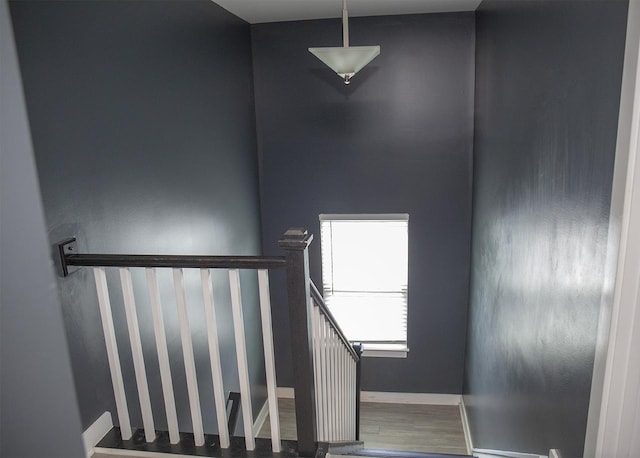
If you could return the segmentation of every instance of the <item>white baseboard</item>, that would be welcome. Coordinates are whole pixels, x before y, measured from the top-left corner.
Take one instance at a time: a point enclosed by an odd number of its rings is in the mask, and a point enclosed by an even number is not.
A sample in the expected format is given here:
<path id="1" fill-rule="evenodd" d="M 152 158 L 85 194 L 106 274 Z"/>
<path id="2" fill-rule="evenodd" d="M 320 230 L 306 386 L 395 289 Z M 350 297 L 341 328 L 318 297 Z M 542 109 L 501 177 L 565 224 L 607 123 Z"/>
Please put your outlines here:
<path id="1" fill-rule="evenodd" d="M 278 398 L 287 399 L 294 399 L 294 389 L 290 387 L 278 387 L 277 390 L 277 394 Z"/>
<path id="2" fill-rule="evenodd" d="M 94 448 L 100 441 L 114 426 L 110 412 L 106 411 L 91 425 L 83 432 L 82 436 L 86 457 L 90 456 Z"/>
<path id="3" fill-rule="evenodd" d="M 186 455 L 160 452 L 146 451 L 131 450 L 107 448 L 95 447 L 93 451 L 100 454 L 113 456 L 116 458 L 126 457 L 143 458 L 194 458 L 194 455 Z"/>
<path id="4" fill-rule="evenodd" d="M 507 451 L 484 449 L 473 449 L 473 456 L 479 458 L 549 458 L 545 455 L 541 455 L 535 454 Z"/>
<path id="5" fill-rule="evenodd" d="M 558 450 L 550 450 L 550 456 L 527 453 L 507 451 L 474 448 L 471 433 L 466 407 L 464 403 L 464 399 L 461 395 L 460 406 L 460 412 L 467 450 L 468 454 L 478 458 L 560 458 L 558 454 L 554 455 L 551 453 Z"/>
<path id="6" fill-rule="evenodd" d="M 465 439 L 465 443 L 467 448 L 467 454 L 471 456 L 473 449 L 473 443 L 468 418 L 463 396 L 461 396 L 460 405 L 460 412 L 463 429 Z"/>
<path id="7" fill-rule="evenodd" d="M 457 394 L 419 393 L 380 392 L 366 391 L 361 391 L 361 401 L 366 402 L 405 404 L 436 405 L 447 405 L 456 406 L 460 404 L 461 396 Z"/>
<path id="8" fill-rule="evenodd" d="M 459 405 L 462 397 L 458 394 L 417 393 L 382 392 L 366 391 L 361 391 L 361 402 L 368 402 L 386 403 L 409 404 L 436 405 Z M 278 387 L 277 392 L 279 398 L 290 399 L 294 399 L 294 389 L 289 387 Z"/>
<path id="9" fill-rule="evenodd" d="M 269 412 L 268 400 L 265 401 L 260 411 L 257 416 L 255 421 L 253 425 L 253 436 L 256 437 L 262 428 L 268 416 Z"/>

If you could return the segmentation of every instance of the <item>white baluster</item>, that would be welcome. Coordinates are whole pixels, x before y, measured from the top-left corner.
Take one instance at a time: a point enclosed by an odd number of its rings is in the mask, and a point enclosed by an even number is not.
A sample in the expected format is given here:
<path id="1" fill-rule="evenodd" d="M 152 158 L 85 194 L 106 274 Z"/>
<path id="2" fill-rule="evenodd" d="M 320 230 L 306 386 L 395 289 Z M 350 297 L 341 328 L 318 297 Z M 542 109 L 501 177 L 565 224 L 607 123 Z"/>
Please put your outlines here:
<path id="1" fill-rule="evenodd" d="M 327 326 L 326 333 L 326 365 L 327 375 L 326 373 L 327 391 L 328 395 L 327 400 L 328 438 L 329 442 L 335 440 L 334 433 L 333 405 L 335 394 L 333 388 L 332 359 L 332 354 L 333 350 L 331 336 L 331 330 L 330 326 Z"/>
<path id="2" fill-rule="evenodd" d="M 316 393 L 315 399 L 316 415 L 316 430 L 317 440 L 319 441 L 323 440 L 322 413 L 321 409 L 322 401 L 322 397 L 320 387 L 320 382 L 319 377 L 321 369 L 320 365 L 319 348 L 319 340 L 320 316 L 319 307 L 315 305 L 315 301 L 313 301 L 312 312 L 312 346 L 313 362 L 314 382 Z"/>
<path id="3" fill-rule="evenodd" d="M 337 431 L 337 439 L 340 440 L 342 439 L 342 422 L 341 407 L 342 391 L 341 368 L 340 357 L 341 343 L 338 336 L 336 331 L 334 335 L 335 343 L 336 383 L 337 396 L 336 397 L 336 409 Z"/>
<path id="4" fill-rule="evenodd" d="M 273 338 L 269 284 L 269 276 L 267 270 L 258 270 L 258 275 L 263 341 L 264 352 L 265 356 L 265 366 L 270 419 L 272 448 L 273 453 L 277 453 L 281 452 L 280 431 L 277 392 Z"/>
<path id="5" fill-rule="evenodd" d="M 246 446 L 247 450 L 255 450 L 255 442 L 253 434 L 253 420 L 247 357 L 245 335 L 243 318 L 239 270 L 235 269 L 230 269 L 229 273 L 231 297 L 233 316 L 236 351 L 241 397 L 242 412 Z"/>
<path id="6" fill-rule="evenodd" d="M 155 431 L 147 380 L 146 372 L 137 316 L 131 273 L 128 268 L 121 268 L 119 269 L 129 336 L 133 360 L 135 375 L 141 410 L 146 442 L 152 442 L 155 440 Z"/>
<path id="7" fill-rule="evenodd" d="M 348 418 L 346 406 L 347 406 L 348 387 L 347 383 L 348 379 L 347 364 L 346 358 L 348 357 L 344 344 L 341 349 L 342 371 L 342 390 L 343 392 L 342 407 L 343 429 L 342 427 L 343 440 L 348 440 Z"/>
<path id="8" fill-rule="evenodd" d="M 353 440 L 352 433 L 352 423 L 351 419 L 352 411 L 351 399 L 352 401 L 351 380 L 351 369 L 352 357 L 348 352 L 347 357 L 347 363 L 346 370 L 347 374 L 346 381 L 347 400 L 346 407 L 346 428 L 347 440 Z"/>
<path id="9" fill-rule="evenodd" d="M 221 448 L 230 448 L 230 437 L 227 423 L 226 406 L 221 365 L 216 315 L 212 287 L 211 273 L 209 269 L 201 269 L 201 279 L 209 350 L 216 414 Z"/>
<path id="10" fill-rule="evenodd" d="M 350 357 L 345 348 L 343 348 L 343 358 L 344 364 L 343 368 L 344 376 L 343 382 L 344 390 L 344 401 L 343 405 L 344 425 L 344 440 L 350 440 L 350 433 L 349 410 L 348 410 L 350 394 L 349 391 L 349 369 L 348 360 Z"/>
<path id="11" fill-rule="evenodd" d="M 343 420 L 342 415 L 342 398 L 343 394 L 342 387 L 342 375 L 341 352 L 341 343 L 338 336 L 336 331 L 336 383 L 337 391 L 336 402 L 337 424 L 337 439 L 342 441 L 342 424 Z"/>
<path id="12" fill-rule="evenodd" d="M 323 363 L 324 353 L 324 333 L 326 320 L 318 307 L 318 346 L 317 353 L 319 364 L 319 371 L 318 376 L 317 391 L 319 394 L 319 409 L 321 413 L 319 420 L 319 428 L 321 428 L 322 434 L 322 440 L 326 441 L 328 436 L 327 425 L 327 392 L 325 380 L 327 368 Z"/>
<path id="13" fill-rule="evenodd" d="M 326 348 L 327 362 L 326 366 L 327 370 L 327 378 L 328 408 L 327 413 L 329 429 L 328 430 L 328 440 L 331 441 L 335 440 L 335 426 L 333 405 L 335 401 L 335 391 L 333 388 L 333 360 L 332 362 L 333 351 L 332 330 L 329 324 L 327 325 L 326 334 Z"/>
<path id="14" fill-rule="evenodd" d="M 352 357 L 353 356 L 349 356 L 349 403 L 348 407 L 349 419 L 349 440 L 355 440 L 355 430 L 354 426 L 355 422 L 355 418 L 354 411 L 355 413 L 354 390 L 354 379 L 353 375 L 354 361 Z"/>
<path id="15" fill-rule="evenodd" d="M 122 440 L 129 440 L 132 435 L 131 427 L 123 381 L 117 344 L 115 334 L 108 290 L 104 268 L 97 267 L 93 269 L 94 274 L 103 329 L 105 340 L 107 354 L 115 400 Z"/>
<path id="16" fill-rule="evenodd" d="M 339 439 L 342 440 L 344 439 L 344 418 L 343 414 L 344 394 L 344 375 L 343 371 L 342 350 L 342 344 L 340 340 L 338 340 L 338 377 L 339 395 L 338 399 L 339 425 Z"/>
<path id="17" fill-rule="evenodd" d="M 344 422 L 345 440 L 350 440 L 350 433 L 349 410 L 348 408 L 349 406 L 350 393 L 349 388 L 349 361 L 351 357 L 346 348 L 343 348 L 344 372 L 344 390 L 345 394 L 344 403 Z"/>
<path id="18" fill-rule="evenodd" d="M 197 379 L 191 334 L 188 317 L 184 287 L 184 281 L 182 269 L 173 268 L 173 273 L 174 285 L 176 296 L 177 307 L 184 361 L 187 385 L 195 445 L 200 446 L 204 444 L 204 437 Z"/>
<path id="19" fill-rule="evenodd" d="M 338 347 L 340 350 L 339 364 L 340 372 L 339 371 L 340 388 L 340 439 L 343 440 L 345 439 L 344 434 L 344 427 L 345 423 L 344 412 L 344 397 L 345 393 L 344 390 L 345 386 L 344 381 L 344 351 L 342 343 L 340 341 L 340 346 Z"/>
<path id="20" fill-rule="evenodd" d="M 351 410 L 352 439 L 352 440 L 356 440 L 356 420 L 357 422 L 356 413 L 356 404 L 357 400 L 356 383 L 356 363 L 354 359 L 351 364 L 351 389 L 352 393 Z"/>
<path id="21" fill-rule="evenodd" d="M 330 440 L 329 435 L 329 404 L 330 396 L 328 388 L 329 375 L 328 360 L 327 356 L 328 352 L 327 337 L 328 327 L 328 323 L 323 314 L 322 316 L 320 326 L 321 333 L 320 338 L 320 350 L 321 366 L 322 370 L 320 380 L 320 387 L 322 394 L 322 411 L 323 413 L 322 420 L 324 435 L 323 440 L 327 441 Z"/>
<path id="22" fill-rule="evenodd" d="M 310 324 L 311 340 L 311 350 L 314 385 L 316 392 L 314 398 L 315 405 L 316 435 L 317 441 L 321 440 L 321 433 L 320 435 L 321 428 L 318 422 L 321 417 L 320 408 L 319 410 L 320 395 L 318 392 L 318 377 L 320 368 L 316 352 L 318 341 L 317 331 L 318 319 L 316 311 L 317 308 L 312 297 L 311 302 L 311 314 L 310 316 L 311 320 Z"/>
<path id="23" fill-rule="evenodd" d="M 353 386 L 352 384 L 353 392 L 353 402 L 354 406 L 353 411 L 353 435 L 354 439 L 357 437 L 358 433 L 356 426 L 359 420 L 358 416 L 357 408 L 358 404 L 357 377 L 357 361 L 354 361 L 353 368 L 352 367 L 353 373 Z"/>
<path id="24" fill-rule="evenodd" d="M 338 363 L 337 358 L 338 354 L 337 337 L 335 332 L 332 328 L 331 333 L 331 345 L 332 349 L 331 354 L 332 386 L 332 393 L 334 393 L 334 398 L 332 404 L 333 436 L 333 440 L 339 440 L 338 395 L 339 395 L 338 382 Z"/>
<path id="25" fill-rule="evenodd" d="M 341 387 L 340 366 L 340 346 L 341 344 L 337 332 L 334 333 L 335 356 L 335 382 L 337 395 L 336 400 L 336 409 L 335 407 L 336 417 L 337 439 L 341 440 L 342 436 L 342 432 L 341 403 L 342 392 Z"/>
<path id="26" fill-rule="evenodd" d="M 161 305 L 159 287 L 156 274 L 155 269 L 147 267 L 146 271 L 147 285 L 150 301 L 159 366 L 169 435 L 170 443 L 176 444 L 180 441 L 174 394 L 167 347 L 162 308 Z"/>
<path id="27" fill-rule="evenodd" d="M 343 440 L 347 440 L 348 436 L 347 432 L 348 422 L 347 409 L 346 411 L 348 393 L 347 389 L 348 387 L 347 383 L 348 377 L 346 361 L 346 353 L 344 343 L 341 346 L 341 368 L 342 376 L 341 374 L 342 394 L 343 392 L 342 399 L 341 411 L 342 423 L 342 434 Z"/>

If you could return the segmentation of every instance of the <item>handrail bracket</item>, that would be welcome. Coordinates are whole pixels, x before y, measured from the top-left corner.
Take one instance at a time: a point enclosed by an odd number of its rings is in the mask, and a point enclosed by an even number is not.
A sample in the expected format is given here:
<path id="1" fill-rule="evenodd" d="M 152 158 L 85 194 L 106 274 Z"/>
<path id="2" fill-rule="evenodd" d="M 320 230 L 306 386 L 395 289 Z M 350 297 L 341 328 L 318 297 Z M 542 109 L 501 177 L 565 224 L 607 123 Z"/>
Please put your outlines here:
<path id="1" fill-rule="evenodd" d="M 70 273 L 74 272 L 69 270 L 69 265 L 67 262 L 67 256 L 73 254 L 77 253 L 77 243 L 75 237 L 71 237 L 61 241 L 56 244 L 58 251 L 60 266 L 63 277 L 67 277 Z"/>

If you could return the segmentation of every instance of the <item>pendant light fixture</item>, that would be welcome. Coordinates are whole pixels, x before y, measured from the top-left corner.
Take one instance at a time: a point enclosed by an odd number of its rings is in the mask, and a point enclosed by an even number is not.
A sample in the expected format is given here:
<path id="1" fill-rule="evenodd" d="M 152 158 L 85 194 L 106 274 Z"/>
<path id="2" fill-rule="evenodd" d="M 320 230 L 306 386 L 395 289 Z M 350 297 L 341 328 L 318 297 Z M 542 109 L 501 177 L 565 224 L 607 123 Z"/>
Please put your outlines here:
<path id="1" fill-rule="evenodd" d="M 326 47 L 310 48 L 308 50 L 334 71 L 344 80 L 345 84 L 349 84 L 352 77 L 365 66 L 380 54 L 380 46 L 349 46 L 349 30 L 348 21 L 347 0 L 343 0 L 342 20 L 343 24 L 343 47 Z"/>

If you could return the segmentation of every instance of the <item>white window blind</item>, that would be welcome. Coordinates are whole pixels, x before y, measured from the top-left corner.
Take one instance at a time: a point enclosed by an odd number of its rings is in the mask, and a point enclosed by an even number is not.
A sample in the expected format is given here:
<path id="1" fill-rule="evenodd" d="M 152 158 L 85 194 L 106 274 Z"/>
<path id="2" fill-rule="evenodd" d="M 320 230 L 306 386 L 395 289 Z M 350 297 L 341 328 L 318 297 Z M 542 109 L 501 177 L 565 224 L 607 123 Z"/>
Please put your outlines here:
<path id="1" fill-rule="evenodd" d="M 408 220 L 408 214 L 386 215 L 320 215 L 323 282 L 323 290 L 325 301 L 349 340 L 369 343 L 368 348 L 380 344 L 380 348 L 406 348 L 407 338 Z"/>

